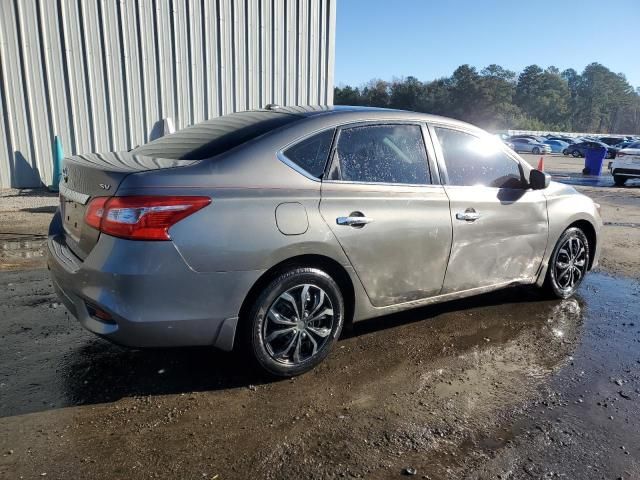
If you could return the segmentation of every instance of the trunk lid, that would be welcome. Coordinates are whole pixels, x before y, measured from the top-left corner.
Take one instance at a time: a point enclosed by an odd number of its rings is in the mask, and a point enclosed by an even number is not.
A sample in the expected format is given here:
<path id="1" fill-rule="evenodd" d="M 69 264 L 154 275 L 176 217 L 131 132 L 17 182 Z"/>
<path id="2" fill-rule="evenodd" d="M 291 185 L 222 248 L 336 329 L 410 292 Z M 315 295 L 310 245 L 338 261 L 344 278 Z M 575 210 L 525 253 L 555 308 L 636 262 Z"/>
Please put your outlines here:
<path id="1" fill-rule="evenodd" d="M 111 152 L 76 155 L 65 159 L 60 186 L 60 207 L 66 244 L 80 259 L 84 259 L 90 252 L 97 242 L 100 232 L 85 223 L 84 218 L 88 203 L 95 197 L 109 197 L 114 195 L 124 178 L 133 173 L 185 166 L 198 162 L 193 160 L 181 160 L 153 158 L 136 154 L 132 152 Z"/>

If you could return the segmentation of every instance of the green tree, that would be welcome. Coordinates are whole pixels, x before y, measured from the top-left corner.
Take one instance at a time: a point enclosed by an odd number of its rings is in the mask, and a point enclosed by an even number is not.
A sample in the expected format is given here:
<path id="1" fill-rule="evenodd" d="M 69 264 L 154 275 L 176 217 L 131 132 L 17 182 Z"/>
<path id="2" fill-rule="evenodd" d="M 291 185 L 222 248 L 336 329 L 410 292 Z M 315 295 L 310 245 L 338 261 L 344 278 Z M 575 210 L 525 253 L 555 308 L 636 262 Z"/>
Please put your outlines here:
<path id="1" fill-rule="evenodd" d="M 460 65 L 451 76 L 425 82 L 411 76 L 387 82 L 379 79 L 372 80 L 362 87 L 343 86 L 335 89 L 335 104 L 365 105 L 396 108 L 440 114 L 471 122 L 488 129 L 507 129 L 558 130 L 640 134 L 640 89 L 633 89 L 622 74 L 616 74 L 597 62 L 587 66 L 580 75 L 574 68 L 561 71 L 552 65 L 543 70 L 539 65 L 529 65 L 519 75 L 493 63 L 480 71 L 469 65 Z"/>
<path id="2" fill-rule="evenodd" d="M 379 107 L 388 107 L 390 103 L 389 83 L 380 79 L 376 79 L 370 81 L 362 90 L 362 101 L 364 105 Z"/>

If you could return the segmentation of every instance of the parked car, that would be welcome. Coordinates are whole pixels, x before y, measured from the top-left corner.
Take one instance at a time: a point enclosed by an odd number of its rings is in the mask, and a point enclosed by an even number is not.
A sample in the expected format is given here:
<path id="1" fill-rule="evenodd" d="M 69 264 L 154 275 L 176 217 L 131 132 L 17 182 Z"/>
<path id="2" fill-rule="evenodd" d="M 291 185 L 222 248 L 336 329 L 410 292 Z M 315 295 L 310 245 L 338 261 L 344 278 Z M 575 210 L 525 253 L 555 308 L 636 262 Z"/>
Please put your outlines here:
<path id="1" fill-rule="evenodd" d="M 577 141 L 576 139 L 568 137 L 554 136 L 550 137 L 549 136 L 548 140 L 556 140 L 564 142 L 570 144 L 576 143 Z"/>
<path id="2" fill-rule="evenodd" d="M 544 143 L 550 147 L 552 153 L 561 153 L 568 148 L 569 144 L 566 142 L 558 140 L 546 140 Z"/>
<path id="3" fill-rule="evenodd" d="M 83 326 L 105 339 L 132 347 L 210 345 L 226 350 L 240 348 L 262 368 L 273 375 L 290 376 L 310 370 L 329 354 L 345 324 L 518 284 L 535 284 L 557 298 L 572 297 L 587 272 L 597 264 L 600 247 L 598 233 L 603 223 L 594 201 L 533 168 L 488 133 L 460 121 L 417 113 L 357 107 L 272 108 L 210 119 L 127 152 L 76 155 L 65 160 L 60 190 L 60 206 L 51 223 L 48 238 L 48 263 L 56 294 Z"/>
<path id="4" fill-rule="evenodd" d="M 514 144 L 511 142 L 507 140 L 503 140 L 504 145 L 513 150 L 514 150 Z"/>
<path id="5" fill-rule="evenodd" d="M 617 144 L 624 140 L 624 138 L 622 137 L 609 137 L 603 136 L 605 137 L 599 137 L 598 140 L 603 143 L 607 145 L 612 146 Z"/>
<path id="6" fill-rule="evenodd" d="M 576 158 L 585 156 L 588 149 L 593 148 L 598 148 L 603 147 L 607 149 L 606 158 L 615 158 L 618 149 L 598 141 L 583 141 L 571 145 L 562 152 L 566 155 L 571 155 Z"/>
<path id="7" fill-rule="evenodd" d="M 632 140 L 625 140 L 621 142 L 613 145 L 613 146 L 619 150 L 625 148 L 634 143 L 636 143 L 636 141 Z"/>
<path id="8" fill-rule="evenodd" d="M 614 160 L 609 163 L 609 169 L 614 179 L 615 185 L 622 187 L 629 178 L 640 178 L 640 141 L 633 143 L 618 151 Z"/>
<path id="9" fill-rule="evenodd" d="M 552 149 L 551 149 L 550 145 L 527 138 L 513 138 L 509 141 L 514 145 L 513 150 L 517 152 L 523 152 L 535 154 L 534 155 L 551 153 Z"/>
<path id="10" fill-rule="evenodd" d="M 524 139 L 529 139 L 537 142 L 540 143 L 545 142 L 546 138 L 538 136 L 530 135 L 514 135 L 509 138 L 510 141 Z"/>

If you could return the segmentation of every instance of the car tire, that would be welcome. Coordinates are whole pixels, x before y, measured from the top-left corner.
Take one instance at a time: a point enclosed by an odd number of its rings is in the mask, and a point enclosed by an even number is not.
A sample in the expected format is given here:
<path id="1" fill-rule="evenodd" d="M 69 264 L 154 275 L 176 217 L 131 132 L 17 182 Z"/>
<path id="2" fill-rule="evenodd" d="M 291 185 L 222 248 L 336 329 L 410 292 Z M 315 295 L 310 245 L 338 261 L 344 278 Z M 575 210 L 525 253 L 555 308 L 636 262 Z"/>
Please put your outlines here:
<path id="1" fill-rule="evenodd" d="M 613 174 L 614 183 L 615 185 L 620 187 L 625 185 L 627 178 L 623 176 Z"/>
<path id="2" fill-rule="evenodd" d="M 569 151 L 566 149 L 565 148 L 562 152 L 563 155 L 567 156 L 569 155 Z"/>
<path id="3" fill-rule="evenodd" d="M 532 150 L 532 154 L 537 155 L 541 154 L 540 153 L 540 149 L 538 147 L 534 147 Z"/>
<path id="4" fill-rule="evenodd" d="M 578 150 L 573 150 L 571 153 L 573 157 L 577 158 L 581 157 L 580 151 Z"/>
<path id="5" fill-rule="evenodd" d="M 242 324 L 245 330 L 243 336 L 250 353 L 259 367 L 269 374 L 280 377 L 289 377 L 299 375 L 312 369 L 324 360 L 340 336 L 343 327 L 344 313 L 344 302 L 342 293 L 336 282 L 325 272 L 316 268 L 293 268 L 279 274 L 258 294 Z"/>
<path id="6" fill-rule="evenodd" d="M 543 288 L 549 295 L 555 298 L 565 299 L 571 297 L 575 293 L 582 282 L 589 268 L 590 254 L 591 254 L 587 237 L 580 228 L 572 227 L 563 232 L 554 249 L 550 258 Z"/>

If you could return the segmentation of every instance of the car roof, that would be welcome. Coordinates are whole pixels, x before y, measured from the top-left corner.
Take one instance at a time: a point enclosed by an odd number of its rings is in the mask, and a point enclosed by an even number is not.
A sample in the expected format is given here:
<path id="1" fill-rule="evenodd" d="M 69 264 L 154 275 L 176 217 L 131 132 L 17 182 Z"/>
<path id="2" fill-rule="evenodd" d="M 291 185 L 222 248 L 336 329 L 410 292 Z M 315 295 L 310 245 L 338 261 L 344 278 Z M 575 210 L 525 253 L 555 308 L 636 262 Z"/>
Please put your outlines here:
<path id="1" fill-rule="evenodd" d="M 405 110 L 362 106 L 332 105 L 312 105 L 286 106 L 270 105 L 263 109 L 257 111 L 271 111 L 281 113 L 286 113 L 308 118 L 317 118 L 322 117 L 327 120 L 336 121 L 344 120 L 350 122 L 358 121 L 360 117 L 364 121 L 380 119 L 381 120 L 417 120 L 436 123 L 445 123 L 479 131 L 483 131 L 478 127 L 465 122 L 447 117 L 424 113 Z"/>

